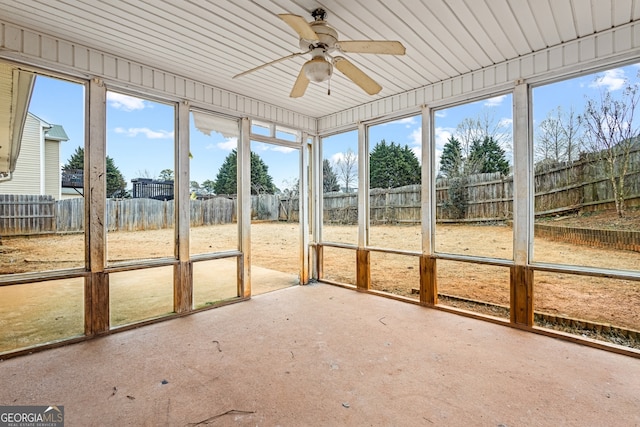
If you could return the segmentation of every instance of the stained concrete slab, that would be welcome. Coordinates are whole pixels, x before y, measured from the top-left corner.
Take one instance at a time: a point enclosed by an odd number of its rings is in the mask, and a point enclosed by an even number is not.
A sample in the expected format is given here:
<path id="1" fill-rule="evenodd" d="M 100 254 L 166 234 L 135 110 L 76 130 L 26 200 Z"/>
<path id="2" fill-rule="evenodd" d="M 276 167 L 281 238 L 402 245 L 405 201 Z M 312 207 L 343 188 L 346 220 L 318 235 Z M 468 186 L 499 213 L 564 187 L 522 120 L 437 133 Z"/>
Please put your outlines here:
<path id="1" fill-rule="evenodd" d="M 269 292 L 247 301 L 117 334 L 0 362 L 0 405 L 64 405 L 67 426 L 193 426 L 197 425 L 286 426 L 569 426 L 640 425 L 640 360 L 461 316 L 324 284 L 318 284 Z"/>

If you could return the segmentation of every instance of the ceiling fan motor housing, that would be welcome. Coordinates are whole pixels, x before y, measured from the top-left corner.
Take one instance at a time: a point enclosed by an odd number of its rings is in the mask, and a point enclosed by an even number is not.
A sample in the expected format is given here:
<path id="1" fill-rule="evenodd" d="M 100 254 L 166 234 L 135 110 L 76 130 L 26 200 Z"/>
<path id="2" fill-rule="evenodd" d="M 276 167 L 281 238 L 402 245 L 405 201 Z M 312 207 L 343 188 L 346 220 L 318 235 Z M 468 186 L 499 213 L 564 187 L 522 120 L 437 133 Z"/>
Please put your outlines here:
<path id="1" fill-rule="evenodd" d="M 319 41 L 311 41 L 303 39 L 300 39 L 300 49 L 307 50 L 313 47 L 324 47 L 327 52 L 331 52 L 335 49 L 335 45 L 338 40 L 338 34 L 336 30 L 324 21 L 311 21 L 309 24 L 319 38 Z"/>

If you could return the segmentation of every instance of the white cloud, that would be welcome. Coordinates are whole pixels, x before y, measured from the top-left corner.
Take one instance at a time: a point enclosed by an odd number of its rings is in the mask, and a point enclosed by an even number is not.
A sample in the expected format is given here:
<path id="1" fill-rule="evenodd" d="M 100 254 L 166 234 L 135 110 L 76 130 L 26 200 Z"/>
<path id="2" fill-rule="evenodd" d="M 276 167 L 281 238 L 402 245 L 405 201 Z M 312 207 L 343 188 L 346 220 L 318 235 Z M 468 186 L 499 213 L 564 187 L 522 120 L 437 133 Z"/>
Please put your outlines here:
<path id="1" fill-rule="evenodd" d="M 289 153 L 295 151 L 296 149 L 290 147 L 282 146 L 275 146 L 272 148 L 272 152 L 273 151 L 284 153 Z"/>
<path id="2" fill-rule="evenodd" d="M 126 111 L 131 111 L 144 109 L 146 106 L 144 100 L 126 95 L 112 92 L 107 92 L 107 100 L 110 106 L 114 108 Z"/>
<path id="3" fill-rule="evenodd" d="M 422 148 L 419 146 L 413 146 L 415 147 L 411 147 L 411 150 L 417 158 L 419 163 L 422 164 Z"/>
<path id="4" fill-rule="evenodd" d="M 450 128 L 435 127 L 435 140 L 436 150 L 440 149 L 441 150 L 454 133 L 456 129 Z"/>
<path id="5" fill-rule="evenodd" d="M 118 127 L 113 130 L 117 133 L 123 134 L 129 137 L 135 137 L 141 134 L 145 136 L 149 139 L 172 139 L 174 136 L 174 131 L 169 131 L 161 130 L 155 131 L 148 128 L 130 128 L 126 129 Z"/>
<path id="6" fill-rule="evenodd" d="M 511 118 L 503 118 L 499 120 L 498 127 L 502 129 L 503 128 L 511 128 L 513 123 L 513 119 Z"/>
<path id="7" fill-rule="evenodd" d="M 403 124 L 408 128 L 416 124 L 416 118 L 415 116 L 413 117 L 408 117 L 396 120 L 389 122 L 383 123 L 382 126 L 390 125 Z"/>
<path id="8" fill-rule="evenodd" d="M 331 164 L 333 165 L 338 164 L 336 163 L 344 158 L 344 153 L 339 152 L 334 154 L 329 159 Z"/>
<path id="9" fill-rule="evenodd" d="M 435 112 L 435 117 L 441 118 L 445 118 L 447 115 L 447 111 L 445 110 L 439 110 Z"/>
<path id="10" fill-rule="evenodd" d="M 224 150 L 230 151 L 236 148 L 237 148 L 237 137 L 233 137 L 231 138 L 226 138 L 224 142 L 220 142 L 216 144 L 217 147 Z"/>
<path id="11" fill-rule="evenodd" d="M 486 107 L 495 107 L 501 105 L 507 96 L 508 95 L 500 95 L 502 96 L 493 97 L 486 100 L 483 105 Z"/>
<path id="12" fill-rule="evenodd" d="M 618 68 L 616 69 L 608 70 L 604 72 L 604 74 L 597 76 L 595 80 L 589 86 L 594 88 L 605 87 L 609 91 L 613 91 L 621 89 L 624 87 L 626 80 L 624 69 Z"/>
<path id="13" fill-rule="evenodd" d="M 411 145 L 421 147 L 422 143 L 422 128 L 420 127 L 418 128 L 413 130 L 409 136 L 410 141 Z"/>
<path id="14" fill-rule="evenodd" d="M 269 145 L 265 143 L 257 142 L 253 142 L 251 148 L 252 151 L 268 151 L 269 149 Z"/>
<path id="15" fill-rule="evenodd" d="M 329 159 L 331 164 L 334 165 L 340 160 L 343 160 L 345 156 L 345 153 L 340 152 L 333 154 Z M 354 151 L 353 155 L 356 161 L 357 161 L 357 155 Z"/>

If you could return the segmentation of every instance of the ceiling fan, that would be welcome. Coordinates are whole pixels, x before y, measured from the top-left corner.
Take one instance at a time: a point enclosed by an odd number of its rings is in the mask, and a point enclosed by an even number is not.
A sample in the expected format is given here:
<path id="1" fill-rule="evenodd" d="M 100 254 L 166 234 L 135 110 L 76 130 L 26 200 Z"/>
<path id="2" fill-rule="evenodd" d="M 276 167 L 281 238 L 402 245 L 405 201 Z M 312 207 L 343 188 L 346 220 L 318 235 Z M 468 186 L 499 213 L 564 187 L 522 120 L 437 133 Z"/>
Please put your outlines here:
<path id="1" fill-rule="evenodd" d="M 289 96 L 294 98 L 303 96 L 310 81 L 323 82 L 331 78 L 334 66 L 347 77 L 370 95 L 376 95 L 382 88 L 379 84 L 343 56 L 331 56 L 333 52 L 405 55 L 405 48 L 400 41 L 386 41 L 362 40 L 338 41 L 338 32 L 325 21 L 326 13 L 324 9 L 317 8 L 311 14 L 315 21 L 308 22 L 301 16 L 290 14 L 279 14 L 278 16 L 290 26 L 300 37 L 300 47 L 304 51 L 291 54 L 235 75 L 234 79 L 287 59 L 310 53 L 312 57 L 302 67 Z"/>

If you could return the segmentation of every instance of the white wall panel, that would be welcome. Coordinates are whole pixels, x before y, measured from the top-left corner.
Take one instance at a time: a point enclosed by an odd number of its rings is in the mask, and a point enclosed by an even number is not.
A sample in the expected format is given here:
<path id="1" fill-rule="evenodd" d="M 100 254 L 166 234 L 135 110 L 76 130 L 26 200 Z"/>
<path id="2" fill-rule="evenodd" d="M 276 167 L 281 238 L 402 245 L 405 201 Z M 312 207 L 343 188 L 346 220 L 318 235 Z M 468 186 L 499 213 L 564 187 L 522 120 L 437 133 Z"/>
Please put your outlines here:
<path id="1" fill-rule="evenodd" d="M 40 56 L 40 41 L 38 35 L 32 32 L 28 31 L 23 31 L 23 39 L 24 37 L 23 43 L 25 54 L 33 56 Z"/>
<path id="2" fill-rule="evenodd" d="M 89 59 L 89 54 L 88 49 L 74 45 L 73 52 L 73 67 L 83 71 L 88 71 L 89 67 L 88 65 Z"/>
<path id="3" fill-rule="evenodd" d="M 487 96 L 513 87 L 516 81 L 523 79 L 536 82 L 549 80 L 575 72 L 587 72 L 607 66 L 640 59 L 640 23 L 636 22 L 630 24 L 537 52 L 509 61 L 492 66 L 408 92 L 372 102 L 367 110 L 357 109 L 370 115 L 356 118 L 364 121 L 397 114 L 401 106 L 408 111 L 418 110 L 423 103 L 436 108 L 466 100 Z M 348 120 L 352 110 L 346 110 L 318 119 L 318 132 L 322 134 L 334 132 L 336 127 L 346 127 L 354 122 Z M 398 97 L 407 100 L 412 98 L 413 93 L 414 102 L 401 102 Z M 424 94 L 423 98 L 418 101 L 418 93 Z M 474 83 L 470 85 L 465 84 L 467 79 Z M 570 31 L 569 26 L 565 30 Z"/>
<path id="4" fill-rule="evenodd" d="M 68 43 L 59 41 L 55 44 L 58 51 L 57 58 L 55 58 L 53 62 L 57 62 L 62 65 L 67 66 L 73 66 L 73 59 L 74 55 L 73 50 L 74 52 L 73 46 Z"/>
<path id="5" fill-rule="evenodd" d="M 594 39 L 589 39 L 583 40 L 580 44 L 580 51 L 578 54 L 580 57 L 580 61 L 590 61 L 596 58 L 598 54 L 602 54 L 611 55 L 611 40 L 607 43 L 599 43 L 604 39 L 600 38 L 597 49 Z"/>
<path id="6" fill-rule="evenodd" d="M 109 85 L 126 87 L 143 92 L 152 92 L 159 96 L 175 100 L 184 99 L 196 102 L 198 107 L 231 115 L 236 117 L 251 116 L 258 119 L 273 122 L 312 133 L 316 132 L 316 120 L 298 113 L 280 108 L 268 108 L 265 103 L 196 82 L 101 52 L 77 44 L 73 44 L 34 32 L 25 30 L 7 23 L 0 23 L 0 58 L 26 62 L 30 65 L 41 67 L 83 78 L 100 77 Z"/>

